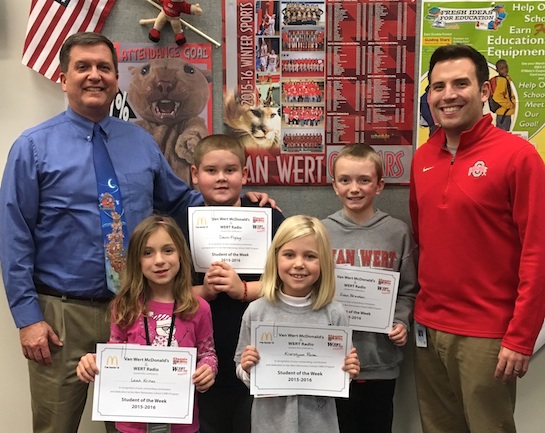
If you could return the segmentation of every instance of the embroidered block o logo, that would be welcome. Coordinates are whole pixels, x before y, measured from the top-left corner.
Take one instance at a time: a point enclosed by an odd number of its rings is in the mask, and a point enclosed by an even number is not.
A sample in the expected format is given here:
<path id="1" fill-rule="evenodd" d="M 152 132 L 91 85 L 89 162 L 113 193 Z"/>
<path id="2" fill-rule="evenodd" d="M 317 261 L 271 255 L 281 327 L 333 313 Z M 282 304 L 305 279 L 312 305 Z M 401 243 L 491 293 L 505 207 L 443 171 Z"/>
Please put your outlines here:
<path id="1" fill-rule="evenodd" d="M 476 162 L 475 162 L 473 166 L 469 168 L 468 175 L 468 176 L 472 176 L 476 178 L 483 176 L 487 176 L 486 175 L 488 168 L 485 163 L 484 161 L 480 160 Z"/>

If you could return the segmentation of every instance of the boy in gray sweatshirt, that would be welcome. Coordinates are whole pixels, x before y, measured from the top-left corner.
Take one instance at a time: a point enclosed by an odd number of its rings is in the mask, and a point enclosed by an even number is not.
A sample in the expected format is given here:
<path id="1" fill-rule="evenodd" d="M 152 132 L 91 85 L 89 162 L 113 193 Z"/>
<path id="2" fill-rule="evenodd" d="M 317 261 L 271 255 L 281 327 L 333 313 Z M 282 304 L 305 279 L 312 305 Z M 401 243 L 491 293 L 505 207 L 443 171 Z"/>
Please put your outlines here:
<path id="1" fill-rule="evenodd" d="M 335 263 L 397 271 L 400 277 L 392 330 L 387 334 L 358 331 L 353 331 L 353 342 L 361 361 L 361 372 L 351 383 L 349 399 L 337 399 L 337 411 L 341 433 L 371 432 L 376 433 L 391 433 L 393 417 L 393 398 L 396 379 L 399 375 L 403 354 L 401 347 L 406 344 L 414 302 L 418 288 L 416 268 L 417 250 L 409 229 L 405 223 L 373 207 L 373 199 L 383 191 L 384 184 L 381 158 L 369 145 L 355 144 L 344 147 L 334 161 L 332 185 L 344 208 L 322 220 L 330 236 Z"/>

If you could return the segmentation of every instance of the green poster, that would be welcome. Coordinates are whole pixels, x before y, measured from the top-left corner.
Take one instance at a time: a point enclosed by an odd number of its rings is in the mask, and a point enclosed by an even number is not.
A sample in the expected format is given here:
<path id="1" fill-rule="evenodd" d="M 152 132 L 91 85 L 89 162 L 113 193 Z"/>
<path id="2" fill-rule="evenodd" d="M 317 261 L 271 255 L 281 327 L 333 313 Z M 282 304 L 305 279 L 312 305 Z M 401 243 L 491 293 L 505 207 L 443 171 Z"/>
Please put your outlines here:
<path id="1" fill-rule="evenodd" d="M 501 58 L 508 66 L 508 75 L 511 79 L 510 90 L 514 108 L 509 130 L 534 144 L 545 160 L 545 2 L 537 1 L 503 1 L 499 2 L 469 1 L 447 1 L 422 2 L 420 82 L 419 95 L 423 95 L 428 84 L 427 73 L 430 57 L 434 50 L 441 45 L 461 43 L 471 45 L 482 53 L 489 62 L 490 78 L 497 76 L 496 64 Z M 429 135 L 429 124 L 422 115 L 426 110 L 419 108 L 420 118 L 418 130 L 418 145 L 424 143 Z M 500 107 L 493 115 L 495 124 L 502 120 Z M 491 112 L 492 102 L 484 105 L 483 112 Z"/>

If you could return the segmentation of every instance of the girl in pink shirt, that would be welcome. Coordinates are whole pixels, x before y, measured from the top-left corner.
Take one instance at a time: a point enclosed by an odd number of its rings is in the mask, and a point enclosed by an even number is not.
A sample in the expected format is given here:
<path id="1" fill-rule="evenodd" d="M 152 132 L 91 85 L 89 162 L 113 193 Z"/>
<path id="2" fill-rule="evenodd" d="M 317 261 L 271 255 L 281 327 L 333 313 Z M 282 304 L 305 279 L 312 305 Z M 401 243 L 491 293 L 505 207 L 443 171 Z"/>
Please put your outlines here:
<path id="1" fill-rule="evenodd" d="M 183 235 L 173 218 L 155 215 L 147 218 L 138 225 L 131 237 L 127 252 L 127 262 L 121 289 L 112 303 L 110 342 L 136 344 L 155 346 L 197 347 L 197 367 L 192 379 L 198 392 L 206 392 L 214 382 L 217 371 L 217 359 L 214 347 L 212 323 L 210 308 L 207 302 L 193 294 L 191 280 L 190 255 Z M 81 358 L 76 371 L 81 381 L 88 383 L 94 381 L 95 375 L 99 373 L 96 363 L 96 354 L 88 353 Z M 183 424 L 164 425 L 164 431 L 175 433 L 197 433 L 199 428 L 197 400 L 195 400 L 192 424 Z M 145 423 L 129 422 L 116 422 L 117 431 L 124 433 L 146 433 L 151 426 Z"/>

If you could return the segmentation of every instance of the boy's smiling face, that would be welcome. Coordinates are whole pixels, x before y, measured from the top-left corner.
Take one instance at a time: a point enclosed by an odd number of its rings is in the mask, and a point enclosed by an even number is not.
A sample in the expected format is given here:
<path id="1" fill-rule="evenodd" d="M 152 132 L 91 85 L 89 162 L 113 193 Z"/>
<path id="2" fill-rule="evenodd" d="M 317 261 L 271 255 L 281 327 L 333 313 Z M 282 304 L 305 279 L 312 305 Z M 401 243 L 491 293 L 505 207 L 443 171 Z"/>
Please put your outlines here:
<path id="1" fill-rule="evenodd" d="M 247 168 L 241 166 L 241 162 L 237 156 L 231 152 L 226 150 L 212 150 L 204 155 L 198 168 L 193 165 L 191 169 L 193 185 L 197 185 L 203 196 L 206 206 L 240 206 L 240 195 L 242 190 L 242 186 L 246 184 L 247 180 Z"/>
<path id="2" fill-rule="evenodd" d="M 341 157 L 336 160 L 335 165 L 335 176 L 333 182 L 333 187 L 337 195 L 343 204 L 343 209 L 346 215 L 355 222 L 361 223 L 371 218 L 374 213 L 373 202 L 374 198 L 381 192 L 384 187 L 384 179 L 378 180 L 378 177 L 375 164 L 371 159 L 366 159 L 347 157 Z"/>

